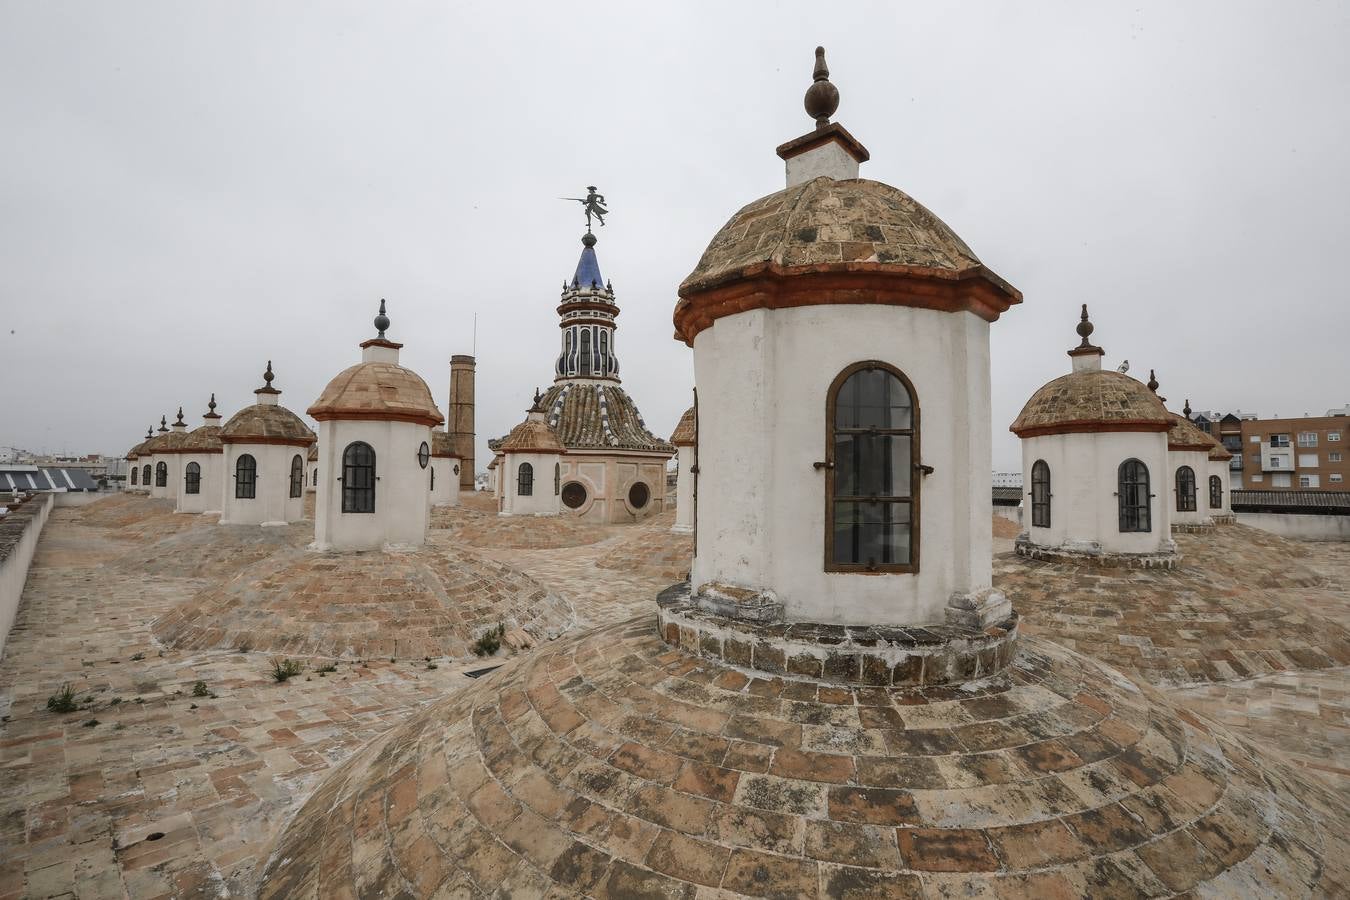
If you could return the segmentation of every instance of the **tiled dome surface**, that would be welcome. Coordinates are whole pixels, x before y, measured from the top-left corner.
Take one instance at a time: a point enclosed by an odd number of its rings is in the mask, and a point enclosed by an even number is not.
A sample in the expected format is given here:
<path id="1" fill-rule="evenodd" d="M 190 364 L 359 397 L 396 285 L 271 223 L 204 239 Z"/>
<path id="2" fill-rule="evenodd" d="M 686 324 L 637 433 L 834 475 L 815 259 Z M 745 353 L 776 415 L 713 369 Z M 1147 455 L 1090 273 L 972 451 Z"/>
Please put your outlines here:
<path id="1" fill-rule="evenodd" d="M 670 443 L 677 446 L 684 445 L 692 445 L 696 443 L 696 416 L 694 407 L 690 407 L 682 415 L 670 439 Z"/>
<path id="2" fill-rule="evenodd" d="M 1214 439 L 1209 435 L 1201 431 L 1191 422 L 1182 416 L 1169 413 L 1168 450 L 1191 450 L 1212 452 L 1214 445 Z"/>
<path id="3" fill-rule="evenodd" d="M 548 424 L 554 428 L 563 446 L 568 450 L 583 449 L 606 450 L 615 449 L 638 450 L 670 454 L 675 453 L 673 445 L 653 435 L 646 426 L 634 402 L 618 384 L 564 381 L 553 384 L 543 395 L 541 403 Z M 495 452 L 501 447 L 503 439 L 489 440 L 489 447 Z"/>
<path id="4" fill-rule="evenodd" d="M 1120 428 L 1135 426 L 1140 430 L 1159 431 L 1170 422 L 1169 415 L 1158 399 L 1144 384 L 1119 372 L 1107 370 L 1088 370 L 1064 375 L 1044 385 L 1033 394 L 1010 427 L 1011 431 L 1021 436 L 1060 431 L 1093 431 L 1103 426 Z"/>
<path id="5" fill-rule="evenodd" d="M 713 238 L 693 272 L 682 282 L 679 293 L 706 289 L 767 266 L 784 268 L 831 263 L 876 263 L 897 267 L 958 271 L 984 268 L 973 252 L 946 224 L 908 195 L 893 186 L 865 179 L 837 180 L 821 177 L 760 198 L 739 210 Z"/>
<path id="6" fill-rule="evenodd" d="M 221 429 L 219 435 L 223 442 L 245 443 L 254 438 L 307 445 L 317 440 L 314 433 L 295 413 L 280 405 L 256 404 L 242 409 L 229 418 Z"/>
<path id="7" fill-rule="evenodd" d="M 384 417 L 422 422 L 433 426 L 444 421 L 424 380 L 411 370 L 391 362 L 367 361 L 347 368 L 332 379 L 315 402 L 308 410 L 308 414 L 318 420 L 348 416 L 377 418 Z"/>
<path id="8" fill-rule="evenodd" d="M 513 428 L 506 438 L 502 440 L 496 449 L 505 452 L 564 452 L 564 448 L 555 430 L 543 421 L 532 421 L 528 419 Z"/>
<path id="9" fill-rule="evenodd" d="M 522 629 L 537 641 L 569 629 L 574 615 L 568 602 L 512 567 L 455 548 L 430 544 L 415 551 L 327 554 L 296 550 L 279 552 L 222 584 L 212 585 L 156 620 L 153 631 L 158 639 L 175 649 L 234 649 L 244 645 L 258 651 L 334 657 L 470 657 L 472 644 L 484 630 L 503 622 L 509 630 Z"/>
<path id="10" fill-rule="evenodd" d="M 220 437 L 223 426 L 211 425 L 209 426 L 201 426 L 187 433 L 179 446 L 181 451 L 215 452 L 224 449 Z"/>
<path id="11" fill-rule="evenodd" d="M 656 897 L 1163 896 L 1194 890 L 1213 896 L 1334 894 L 1346 889 L 1345 801 L 1287 766 L 1074 652 L 1037 639 L 1025 640 L 1018 662 L 1003 675 L 959 689 L 853 689 L 747 676 L 664 647 L 646 615 L 544 647 L 469 691 L 433 705 L 360 752 L 320 786 L 276 842 L 259 891 L 262 898 L 362 896 Z"/>

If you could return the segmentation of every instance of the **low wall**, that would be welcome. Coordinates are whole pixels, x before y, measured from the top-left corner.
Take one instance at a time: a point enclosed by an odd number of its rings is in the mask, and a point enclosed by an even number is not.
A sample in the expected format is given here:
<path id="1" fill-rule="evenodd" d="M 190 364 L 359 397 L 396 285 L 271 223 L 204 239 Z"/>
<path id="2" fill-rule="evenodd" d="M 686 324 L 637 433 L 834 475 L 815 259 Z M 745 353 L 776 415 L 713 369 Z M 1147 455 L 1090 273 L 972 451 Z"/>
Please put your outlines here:
<path id="1" fill-rule="evenodd" d="M 10 514 L 0 519 L 0 657 L 15 618 L 32 558 L 42 529 L 54 504 L 53 494 L 44 493 L 10 509 Z"/>
<path id="2" fill-rule="evenodd" d="M 55 508 L 77 507 L 87 505 L 109 496 L 110 492 L 76 491 L 69 491 L 65 492 L 57 492 L 52 495 L 55 499 Z"/>
<path id="3" fill-rule="evenodd" d="M 1350 516 L 1277 513 L 1250 513 L 1238 512 L 1236 516 L 1239 523 L 1262 529 L 1285 538 L 1316 541 L 1350 541 Z"/>
<path id="4" fill-rule="evenodd" d="M 992 507 L 994 515 L 1004 518 L 1018 525 L 1022 524 L 1022 506 L 1011 506 L 996 504 Z"/>

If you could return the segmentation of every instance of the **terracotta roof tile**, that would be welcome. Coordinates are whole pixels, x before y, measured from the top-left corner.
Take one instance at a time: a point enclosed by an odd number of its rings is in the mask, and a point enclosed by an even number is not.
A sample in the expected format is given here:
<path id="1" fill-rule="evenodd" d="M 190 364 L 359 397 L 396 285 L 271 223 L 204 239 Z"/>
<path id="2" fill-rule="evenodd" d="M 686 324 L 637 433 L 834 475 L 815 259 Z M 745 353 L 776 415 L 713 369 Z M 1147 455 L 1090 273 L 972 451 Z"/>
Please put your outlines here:
<path id="1" fill-rule="evenodd" d="M 316 440 L 316 436 L 295 413 L 279 405 L 255 404 L 240 410 L 231 417 L 221 429 L 220 436 L 223 443 L 246 443 L 253 439 L 308 445 Z"/>
<path id="2" fill-rule="evenodd" d="M 691 407 L 683 413 L 669 441 L 676 446 L 687 445 L 695 445 L 697 438 L 695 408 Z"/>
<path id="3" fill-rule="evenodd" d="M 540 400 L 548 423 L 556 429 L 560 441 L 567 450 L 630 450 L 647 451 L 669 455 L 675 452 L 673 445 L 656 437 L 649 431 L 631 398 L 618 384 L 575 381 L 565 381 L 552 385 Z M 495 451 L 500 450 L 503 439 L 489 440 L 489 447 Z"/>
<path id="4" fill-rule="evenodd" d="M 388 362 L 368 361 L 349 367 L 332 379 L 308 411 L 309 415 L 320 421 L 336 418 L 369 418 L 413 421 L 435 426 L 445 421 L 424 380 L 410 369 Z"/>
<path id="5" fill-rule="evenodd" d="M 1107 370 L 1090 370 L 1066 374 L 1048 383 L 1034 393 L 1009 429 L 1023 438 L 1050 433 L 1085 432 L 1108 429 L 1121 430 L 1162 431 L 1169 423 L 1169 414 L 1154 394 L 1142 383 L 1121 373 Z"/>

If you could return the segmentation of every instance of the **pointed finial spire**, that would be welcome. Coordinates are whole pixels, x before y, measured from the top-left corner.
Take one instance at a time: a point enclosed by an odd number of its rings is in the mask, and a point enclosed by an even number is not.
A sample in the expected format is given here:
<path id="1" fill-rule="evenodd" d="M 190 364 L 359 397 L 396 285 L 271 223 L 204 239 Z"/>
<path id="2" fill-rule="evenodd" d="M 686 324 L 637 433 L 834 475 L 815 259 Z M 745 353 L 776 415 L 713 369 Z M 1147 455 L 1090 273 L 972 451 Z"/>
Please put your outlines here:
<path id="1" fill-rule="evenodd" d="M 1150 377 L 1147 386 L 1155 395 L 1160 385 L 1156 378 L 1154 370 L 1150 368 Z"/>
<path id="2" fill-rule="evenodd" d="M 212 391 L 208 405 L 208 408 L 211 414 L 214 414 L 217 406 L 216 400 L 213 392 Z"/>
<path id="3" fill-rule="evenodd" d="M 1187 397 L 1184 402 L 1183 413 L 1188 420 L 1190 419 L 1192 414 L 1192 410 L 1189 404 L 1189 400 Z"/>
<path id="4" fill-rule="evenodd" d="M 1082 306 L 1080 321 L 1076 328 L 1076 332 L 1081 336 L 1081 342 L 1079 347 L 1084 349 L 1092 347 L 1089 338 L 1095 329 L 1089 318 L 1087 306 L 1084 302 Z"/>
<path id="5" fill-rule="evenodd" d="M 270 388 L 275 376 L 272 367 L 272 361 L 269 359 L 263 376 L 265 384 L 265 386 Z"/>
<path id="6" fill-rule="evenodd" d="M 177 420 L 174 424 L 177 426 L 186 426 L 183 415 L 183 409 L 181 405 L 177 412 Z"/>
<path id="7" fill-rule="evenodd" d="M 168 431 L 167 424 L 167 417 L 162 415 L 161 419 L 161 423 L 158 431 L 163 432 Z"/>
<path id="8" fill-rule="evenodd" d="M 153 435 L 153 425 L 147 428 L 146 440 L 152 439 Z"/>
<path id="9" fill-rule="evenodd" d="M 386 338 L 386 332 L 391 323 L 389 318 L 386 313 L 386 301 L 382 297 L 380 304 L 378 315 L 374 318 L 374 324 L 378 332 L 377 338 L 382 339 Z"/>
<path id="10" fill-rule="evenodd" d="M 825 59 L 825 49 L 819 45 L 815 51 L 815 61 L 813 73 L 813 82 L 805 94 L 804 103 L 806 111 L 815 121 L 817 128 L 821 128 L 829 124 L 829 120 L 839 106 L 839 91 L 829 80 L 829 71 Z"/>
<path id="11" fill-rule="evenodd" d="M 534 393 L 533 402 L 530 412 L 543 412 L 542 403 L 542 393 L 537 386 Z"/>

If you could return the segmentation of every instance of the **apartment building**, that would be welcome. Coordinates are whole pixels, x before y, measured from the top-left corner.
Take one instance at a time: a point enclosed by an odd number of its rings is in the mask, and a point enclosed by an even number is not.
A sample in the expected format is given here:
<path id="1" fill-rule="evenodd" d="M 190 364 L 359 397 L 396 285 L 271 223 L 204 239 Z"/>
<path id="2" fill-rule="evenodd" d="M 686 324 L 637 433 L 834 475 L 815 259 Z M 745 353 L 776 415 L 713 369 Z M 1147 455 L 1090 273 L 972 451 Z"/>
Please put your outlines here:
<path id="1" fill-rule="evenodd" d="M 1190 416 L 1191 420 L 1197 427 L 1213 436 L 1233 455 L 1229 463 L 1229 490 L 1241 490 L 1247 486 L 1243 478 L 1246 467 L 1243 451 L 1244 442 L 1242 429 L 1244 422 L 1257 420 L 1256 414 L 1237 411 L 1225 413 L 1215 412 L 1200 412 Z"/>
<path id="2" fill-rule="evenodd" d="M 1242 422 L 1242 443 L 1244 459 L 1244 489 L 1350 491 L 1350 415 L 1334 410 L 1325 416 L 1247 420 Z"/>

